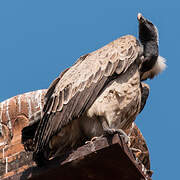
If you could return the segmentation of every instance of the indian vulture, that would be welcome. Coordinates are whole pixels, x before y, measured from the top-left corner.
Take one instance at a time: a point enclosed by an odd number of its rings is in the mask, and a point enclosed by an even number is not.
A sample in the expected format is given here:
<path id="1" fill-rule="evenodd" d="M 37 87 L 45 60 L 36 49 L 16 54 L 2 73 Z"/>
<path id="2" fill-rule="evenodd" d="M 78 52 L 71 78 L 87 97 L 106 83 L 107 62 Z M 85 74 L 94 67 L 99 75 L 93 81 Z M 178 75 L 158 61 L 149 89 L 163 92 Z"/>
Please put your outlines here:
<path id="1" fill-rule="evenodd" d="M 142 90 L 141 81 L 148 78 L 152 78 L 164 69 L 166 65 L 165 64 L 164 59 L 159 56 L 158 47 L 158 34 L 157 29 L 150 21 L 146 19 L 139 13 L 138 15 L 139 27 L 139 38 L 140 42 L 133 36 L 129 35 L 121 37 L 105 46 L 95 51 L 80 57 L 74 65 L 63 72 L 51 84 L 45 96 L 45 102 L 43 110 L 43 116 L 41 120 L 32 127 L 37 126 L 33 141 L 34 150 L 33 157 L 38 165 L 43 165 L 50 157 L 59 155 L 69 148 L 76 146 L 85 136 L 89 139 L 103 135 L 118 133 L 124 136 L 127 142 L 127 136 L 123 130 L 129 128 L 141 109 L 141 102 Z"/>

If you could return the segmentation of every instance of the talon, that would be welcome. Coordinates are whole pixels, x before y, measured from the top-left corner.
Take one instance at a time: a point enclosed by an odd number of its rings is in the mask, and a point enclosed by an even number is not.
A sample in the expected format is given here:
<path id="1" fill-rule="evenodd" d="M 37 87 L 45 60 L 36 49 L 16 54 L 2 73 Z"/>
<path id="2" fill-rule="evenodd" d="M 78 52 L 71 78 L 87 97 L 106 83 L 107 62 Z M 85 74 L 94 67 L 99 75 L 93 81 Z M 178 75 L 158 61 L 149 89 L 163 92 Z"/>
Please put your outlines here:
<path id="1" fill-rule="evenodd" d="M 131 150 L 135 152 L 139 152 L 141 153 L 143 152 L 139 149 L 135 148 L 130 148 Z"/>
<path id="2" fill-rule="evenodd" d="M 93 137 L 91 140 L 92 143 L 94 141 L 101 138 L 101 136 L 99 137 Z"/>
<path id="3" fill-rule="evenodd" d="M 96 140 L 99 139 L 103 138 L 101 137 L 103 136 L 95 137 L 97 136 L 93 137 L 90 141 L 86 141 L 85 144 L 92 143 Z"/>
<path id="4" fill-rule="evenodd" d="M 86 141 L 85 144 L 87 144 L 91 143 L 91 141 Z"/>
<path id="5" fill-rule="evenodd" d="M 130 139 L 126 133 L 121 129 L 115 129 L 111 128 L 113 129 L 107 128 L 104 130 L 104 136 L 110 135 L 114 135 L 114 134 L 118 133 L 119 136 L 123 137 L 126 144 L 130 143 Z"/>

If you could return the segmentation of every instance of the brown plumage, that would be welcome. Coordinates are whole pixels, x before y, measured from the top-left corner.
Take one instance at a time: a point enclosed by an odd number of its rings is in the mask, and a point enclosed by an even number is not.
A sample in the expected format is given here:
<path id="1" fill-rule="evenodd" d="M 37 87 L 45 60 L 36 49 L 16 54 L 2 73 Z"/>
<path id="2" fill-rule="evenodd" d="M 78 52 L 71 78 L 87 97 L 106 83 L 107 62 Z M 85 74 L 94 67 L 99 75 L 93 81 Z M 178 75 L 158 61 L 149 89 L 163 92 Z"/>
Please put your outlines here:
<path id="1" fill-rule="evenodd" d="M 122 37 L 99 49 L 82 57 L 69 69 L 63 73 L 63 76 L 57 78 L 51 85 L 45 97 L 44 115 L 37 129 L 34 141 L 35 145 L 34 159 L 48 147 L 49 141 L 66 130 L 69 134 L 73 134 L 70 127 L 75 127 L 77 122 L 83 117 L 88 119 L 91 116 L 97 116 L 99 112 L 93 112 L 93 108 L 95 106 L 101 101 L 94 103 L 97 98 L 102 98 L 113 87 L 115 89 L 113 96 L 114 101 L 119 109 L 119 104 L 117 102 L 117 97 L 121 102 L 121 90 L 125 97 L 125 104 L 120 109 L 125 108 L 126 121 L 123 121 L 123 125 L 117 125 L 120 127 L 116 127 L 116 123 L 112 125 L 103 125 L 103 131 L 105 129 L 109 130 L 113 128 L 117 128 L 128 127 L 134 120 L 139 111 L 141 98 L 140 85 L 139 68 L 141 61 L 142 49 L 135 37 L 129 35 Z M 90 122 L 88 121 L 84 121 L 83 125 Z M 119 89 L 119 84 L 120 85 L 124 90 Z M 127 85 L 132 88 L 124 87 Z M 129 99 L 126 95 L 129 94 Z M 129 112 L 130 109 L 134 111 Z M 100 113 L 99 117 L 103 115 Z M 105 90 L 109 87 L 108 91 Z M 96 124 L 102 123 L 101 121 Z M 127 108 L 125 107 L 127 102 Z M 63 138 L 61 142 L 64 142 Z M 92 103 L 93 107 L 91 107 Z"/>
<path id="2" fill-rule="evenodd" d="M 142 44 L 137 41 L 135 37 L 129 35 L 120 38 L 97 50 L 84 56 L 80 57 L 78 61 L 55 80 L 51 85 L 45 98 L 44 114 L 37 129 L 34 140 L 35 147 L 34 156 L 34 160 L 39 164 L 43 163 L 42 160 L 49 157 L 48 156 L 49 147 L 51 150 L 55 147 L 54 151 L 60 153 L 64 147 L 73 146 L 78 140 L 82 133 L 88 137 L 98 136 L 105 133 L 110 134 L 117 132 L 122 133 L 126 137 L 122 130 L 129 128 L 139 112 L 141 107 L 141 92 L 140 81 L 153 77 L 152 74 L 157 74 L 165 68 L 158 68 L 161 67 L 165 67 L 164 61 L 159 60 L 158 55 L 159 55 L 157 39 L 158 35 L 157 31 L 154 25 L 146 19 L 140 14 L 138 14 L 139 28 L 139 37 Z M 147 73 L 145 79 L 144 77 L 145 73 L 152 70 L 152 73 Z"/>

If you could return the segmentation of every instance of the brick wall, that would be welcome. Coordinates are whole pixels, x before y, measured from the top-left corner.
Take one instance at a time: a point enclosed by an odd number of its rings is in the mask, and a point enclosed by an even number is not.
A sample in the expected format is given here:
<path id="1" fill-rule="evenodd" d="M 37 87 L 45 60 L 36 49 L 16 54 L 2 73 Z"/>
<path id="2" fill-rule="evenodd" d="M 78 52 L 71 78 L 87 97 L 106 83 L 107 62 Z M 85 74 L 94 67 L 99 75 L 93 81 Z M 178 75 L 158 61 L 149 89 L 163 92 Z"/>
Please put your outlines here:
<path id="1" fill-rule="evenodd" d="M 25 152 L 22 144 L 21 143 L 21 132 L 22 128 L 28 125 L 30 117 L 36 112 L 40 110 L 42 111 L 44 94 L 46 93 L 46 90 L 37 90 L 39 91 L 35 91 L 19 95 L 16 96 L 4 101 L 0 103 L 0 177 L 5 177 L 13 174 L 23 170 L 33 163 L 31 160 L 32 159 L 32 155 L 31 153 L 27 153 Z"/>

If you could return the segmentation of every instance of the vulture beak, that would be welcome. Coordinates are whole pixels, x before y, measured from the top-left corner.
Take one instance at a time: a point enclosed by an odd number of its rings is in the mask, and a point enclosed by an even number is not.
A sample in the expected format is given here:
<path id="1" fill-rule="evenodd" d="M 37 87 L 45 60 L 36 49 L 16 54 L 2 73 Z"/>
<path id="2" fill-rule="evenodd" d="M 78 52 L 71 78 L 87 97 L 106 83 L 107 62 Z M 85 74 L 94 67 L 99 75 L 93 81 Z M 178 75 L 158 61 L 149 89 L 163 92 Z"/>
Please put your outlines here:
<path id="1" fill-rule="evenodd" d="M 146 19 L 143 17 L 141 13 L 138 13 L 137 20 L 138 18 L 139 23 L 143 23 Z"/>

